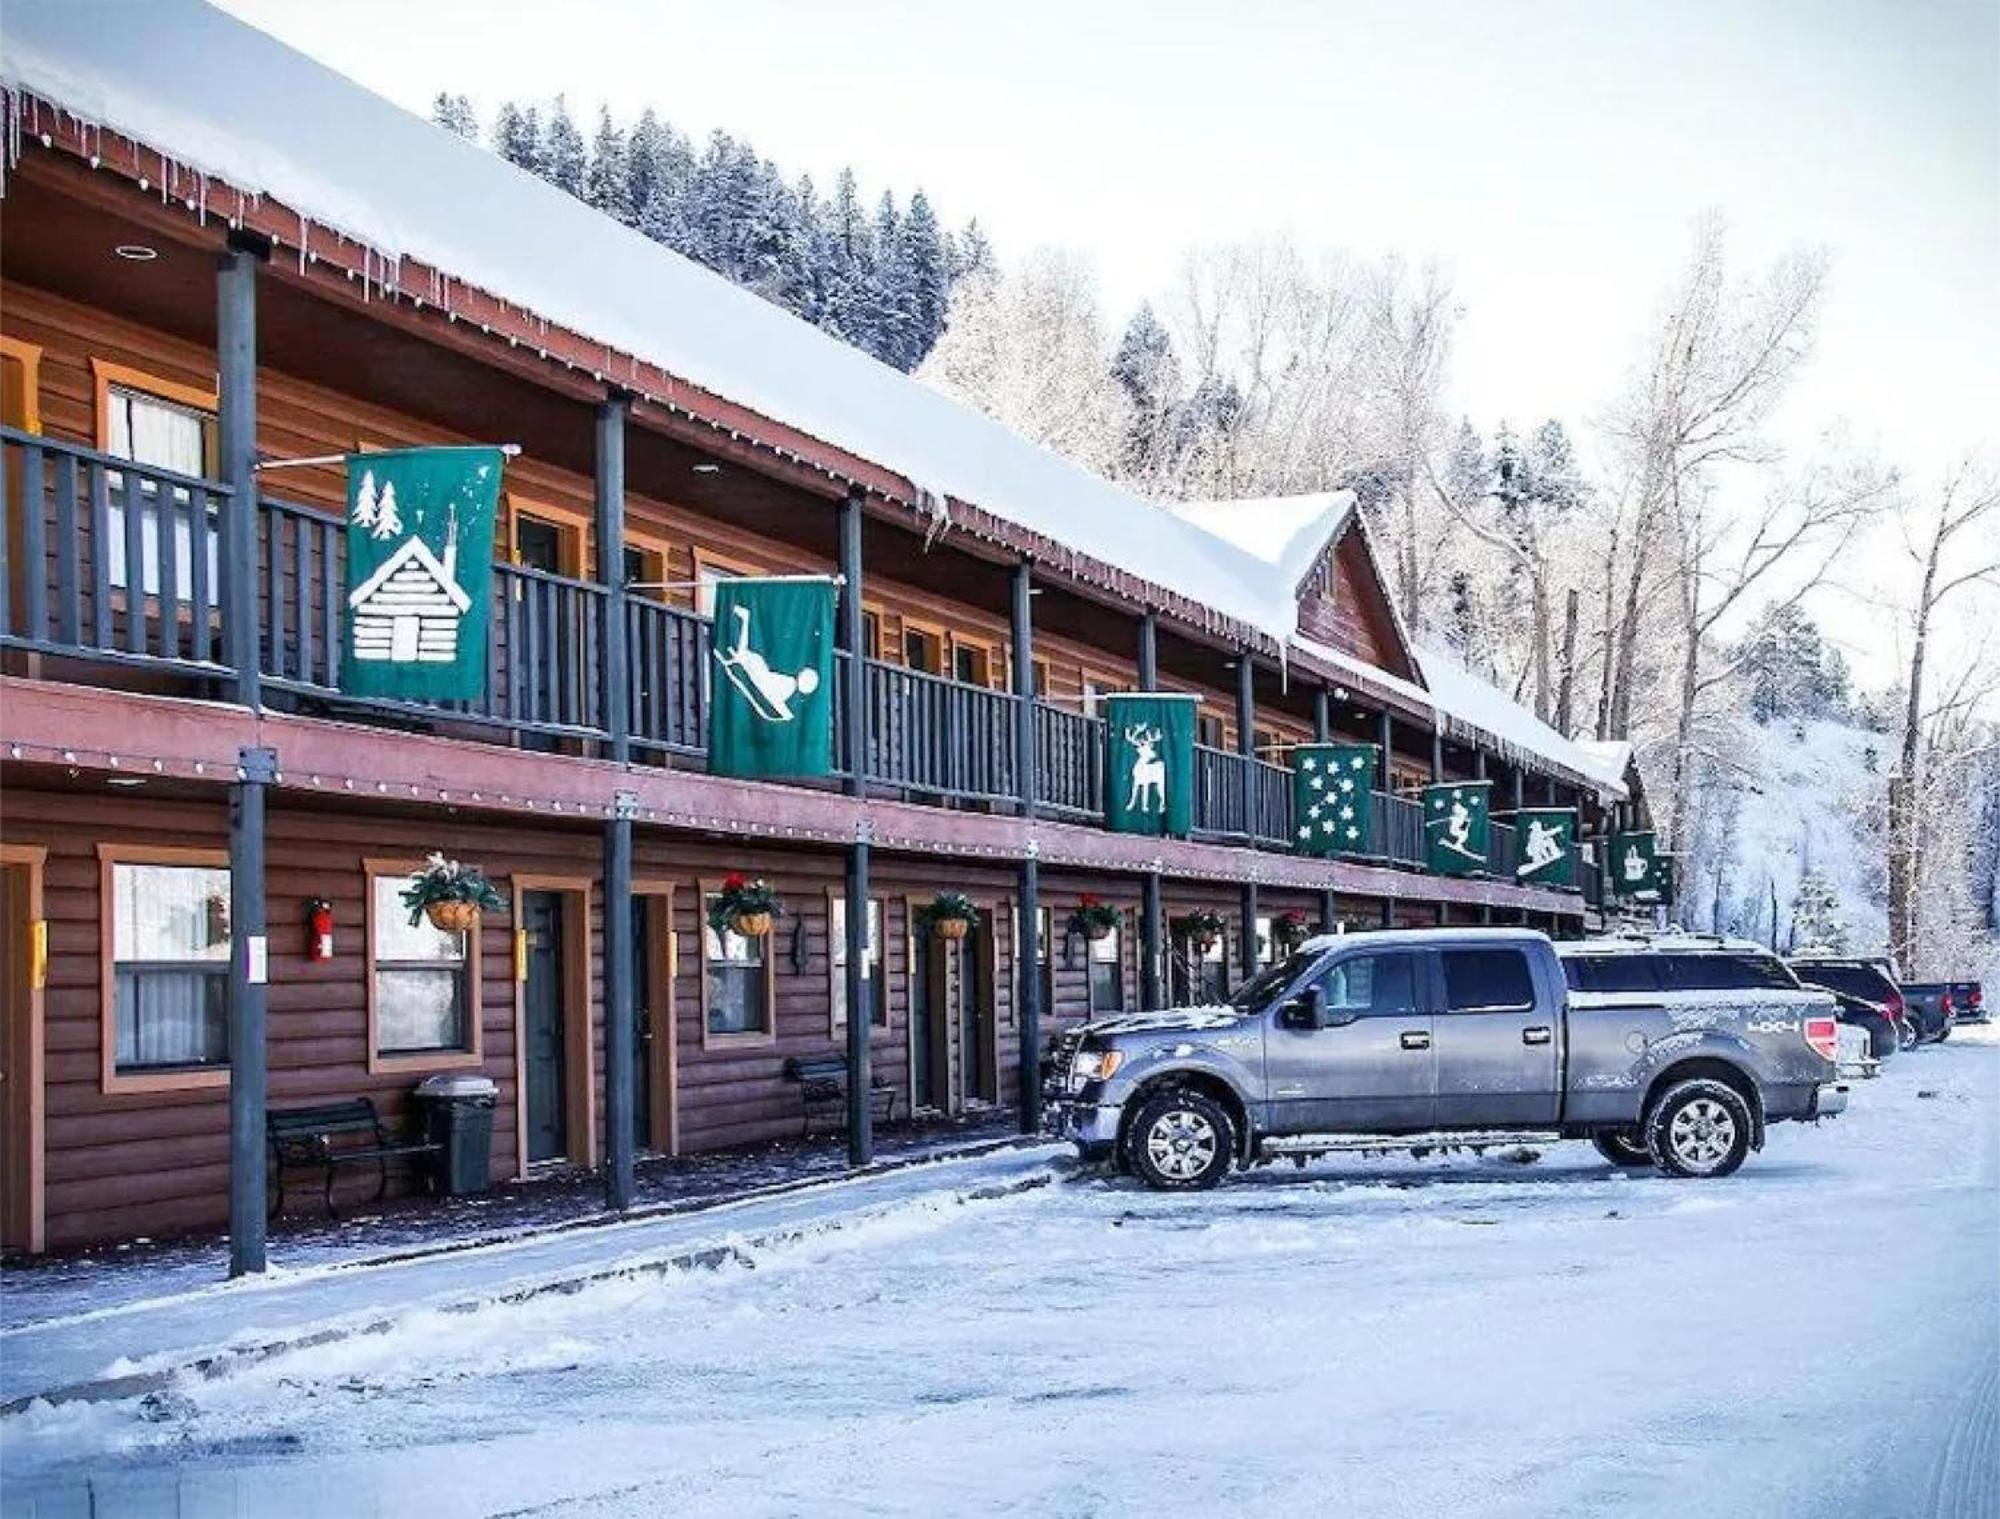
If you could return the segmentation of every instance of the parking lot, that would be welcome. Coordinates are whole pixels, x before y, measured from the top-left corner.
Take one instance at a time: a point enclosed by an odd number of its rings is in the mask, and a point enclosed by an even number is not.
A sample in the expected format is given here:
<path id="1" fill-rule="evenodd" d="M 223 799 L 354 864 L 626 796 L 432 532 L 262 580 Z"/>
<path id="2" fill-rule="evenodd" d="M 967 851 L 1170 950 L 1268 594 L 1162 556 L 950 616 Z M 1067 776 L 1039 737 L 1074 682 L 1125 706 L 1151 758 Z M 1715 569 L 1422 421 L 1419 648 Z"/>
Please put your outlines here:
<path id="1" fill-rule="evenodd" d="M 459 1514 L 1112 1513 L 1197 1510 L 1255 1514 L 1993 1514 L 2000 1294 L 2000 1039 L 1984 1028 L 1894 1061 L 1833 1124 L 1781 1127 L 1735 1178 L 1703 1184 L 1616 1173 L 1580 1142 L 1487 1156 L 1357 1157 L 1260 1169 L 1209 1195 L 1168 1196 L 1074 1175 L 998 1198 L 965 1202 L 946 1190 L 869 1212 L 846 1227 L 752 1250 L 739 1264 L 600 1286 L 461 1316 L 415 1315 L 391 1329 L 129 1403 L 34 1410 L 8 1420 L 6 1514 L 113 1513 Z"/>

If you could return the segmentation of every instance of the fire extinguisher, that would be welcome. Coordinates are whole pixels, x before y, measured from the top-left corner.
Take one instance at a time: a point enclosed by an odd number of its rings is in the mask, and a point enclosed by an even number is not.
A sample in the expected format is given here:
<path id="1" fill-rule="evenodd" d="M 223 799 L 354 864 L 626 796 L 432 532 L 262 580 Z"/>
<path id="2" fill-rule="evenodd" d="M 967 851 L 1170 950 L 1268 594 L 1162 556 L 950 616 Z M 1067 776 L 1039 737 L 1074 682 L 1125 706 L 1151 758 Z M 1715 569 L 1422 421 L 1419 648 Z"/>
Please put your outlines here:
<path id="1" fill-rule="evenodd" d="M 321 963 L 334 959 L 334 920 L 332 903 L 323 898 L 311 898 L 305 904 L 308 934 L 307 959 Z"/>

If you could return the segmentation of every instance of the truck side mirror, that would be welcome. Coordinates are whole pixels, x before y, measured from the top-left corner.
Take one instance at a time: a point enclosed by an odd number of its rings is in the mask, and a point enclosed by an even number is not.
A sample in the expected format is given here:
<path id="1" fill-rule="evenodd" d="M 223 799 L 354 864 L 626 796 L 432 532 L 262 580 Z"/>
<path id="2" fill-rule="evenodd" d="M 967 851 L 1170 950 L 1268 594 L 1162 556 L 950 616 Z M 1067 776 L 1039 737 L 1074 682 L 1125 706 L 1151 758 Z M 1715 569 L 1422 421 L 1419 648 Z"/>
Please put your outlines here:
<path id="1" fill-rule="evenodd" d="M 1328 1026 L 1328 1014 L 1324 989 L 1314 984 L 1288 1000 L 1280 1012 L 1281 1023 L 1286 1027 L 1303 1031 L 1315 1030 Z"/>

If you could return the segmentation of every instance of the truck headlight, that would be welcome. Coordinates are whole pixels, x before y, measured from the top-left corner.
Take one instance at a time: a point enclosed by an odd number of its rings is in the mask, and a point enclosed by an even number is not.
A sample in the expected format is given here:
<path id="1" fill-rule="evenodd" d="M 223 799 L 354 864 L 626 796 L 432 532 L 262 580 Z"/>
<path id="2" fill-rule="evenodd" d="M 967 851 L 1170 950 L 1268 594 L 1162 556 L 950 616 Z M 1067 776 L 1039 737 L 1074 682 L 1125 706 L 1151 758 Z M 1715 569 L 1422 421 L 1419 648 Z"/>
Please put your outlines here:
<path id="1" fill-rule="evenodd" d="M 1076 1055 L 1072 1068 L 1072 1074 L 1078 1083 L 1107 1080 L 1119 1068 L 1123 1060 L 1122 1052 L 1115 1050 L 1082 1050 Z"/>

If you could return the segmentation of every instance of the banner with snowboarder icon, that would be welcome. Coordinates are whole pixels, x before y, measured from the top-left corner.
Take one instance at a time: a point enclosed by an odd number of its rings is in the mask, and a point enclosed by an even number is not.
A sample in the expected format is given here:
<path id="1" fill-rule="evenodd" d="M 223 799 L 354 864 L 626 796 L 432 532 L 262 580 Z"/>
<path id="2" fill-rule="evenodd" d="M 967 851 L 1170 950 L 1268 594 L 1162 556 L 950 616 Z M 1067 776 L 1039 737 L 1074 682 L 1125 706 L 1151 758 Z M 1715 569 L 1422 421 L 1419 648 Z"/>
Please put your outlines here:
<path id="1" fill-rule="evenodd" d="M 1112 694 L 1105 699 L 1106 753 L 1104 769 L 1106 826 L 1114 831 L 1184 837 L 1191 831 L 1194 781 L 1193 739 L 1198 697 L 1163 693 Z"/>
<path id="2" fill-rule="evenodd" d="M 1578 812 L 1572 808 L 1519 809 L 1514 815 L 1518 857 L 1514 872 L 1516 882 L 1541 886 L 1568 887 L 1575 885 L 1576 867 L 1575 841 L 1578 825 Z"/>
<path id="3" fill-rule="evenodd" d="M 1379 751 L 1375 744 L 1315 744 L 1295 745 L 1293 753 L 1294 845 L 1299 853 L 1324 856 L 1341 855 L 1367 856 L 1374 853 L 1374 801 Z"/>
<path id="4" fill-rule="evenodd" d="M 351 696 L 419 701 L 479 700 L 486 694 L 494 527 L 504 463 L 501 447 L 420 447 L 347 456 L 345 629 L 339 677 L 340 691 Z"/>
<path id="5" fill-rule="evenodd" d="M 1422 790 L 1428 867 L 1433 874 L 1464 875 L 1487 871 L 1490 857 L 1490 781 L 1432 783 Z"/>
<path id="6" fill-rule="evenodd" d="M 836 586 L 831 577 L 724 579 L 715 588 L 708 763 L 710 773 L 741 777 L 820 777 L 833 773 L 834 640 Z"/>
<path id="7" fill-rule="evenodd" d="M 1655 834 L 1649 831 L 1619 833 L 1613 836 L 1611 849 L 1612 889 L 1615 896 L 1631 902 L 1649 905 L 1670 903 L 1671 899 L 1671 877 L 1666 858 L 1659 853 Z"/>

